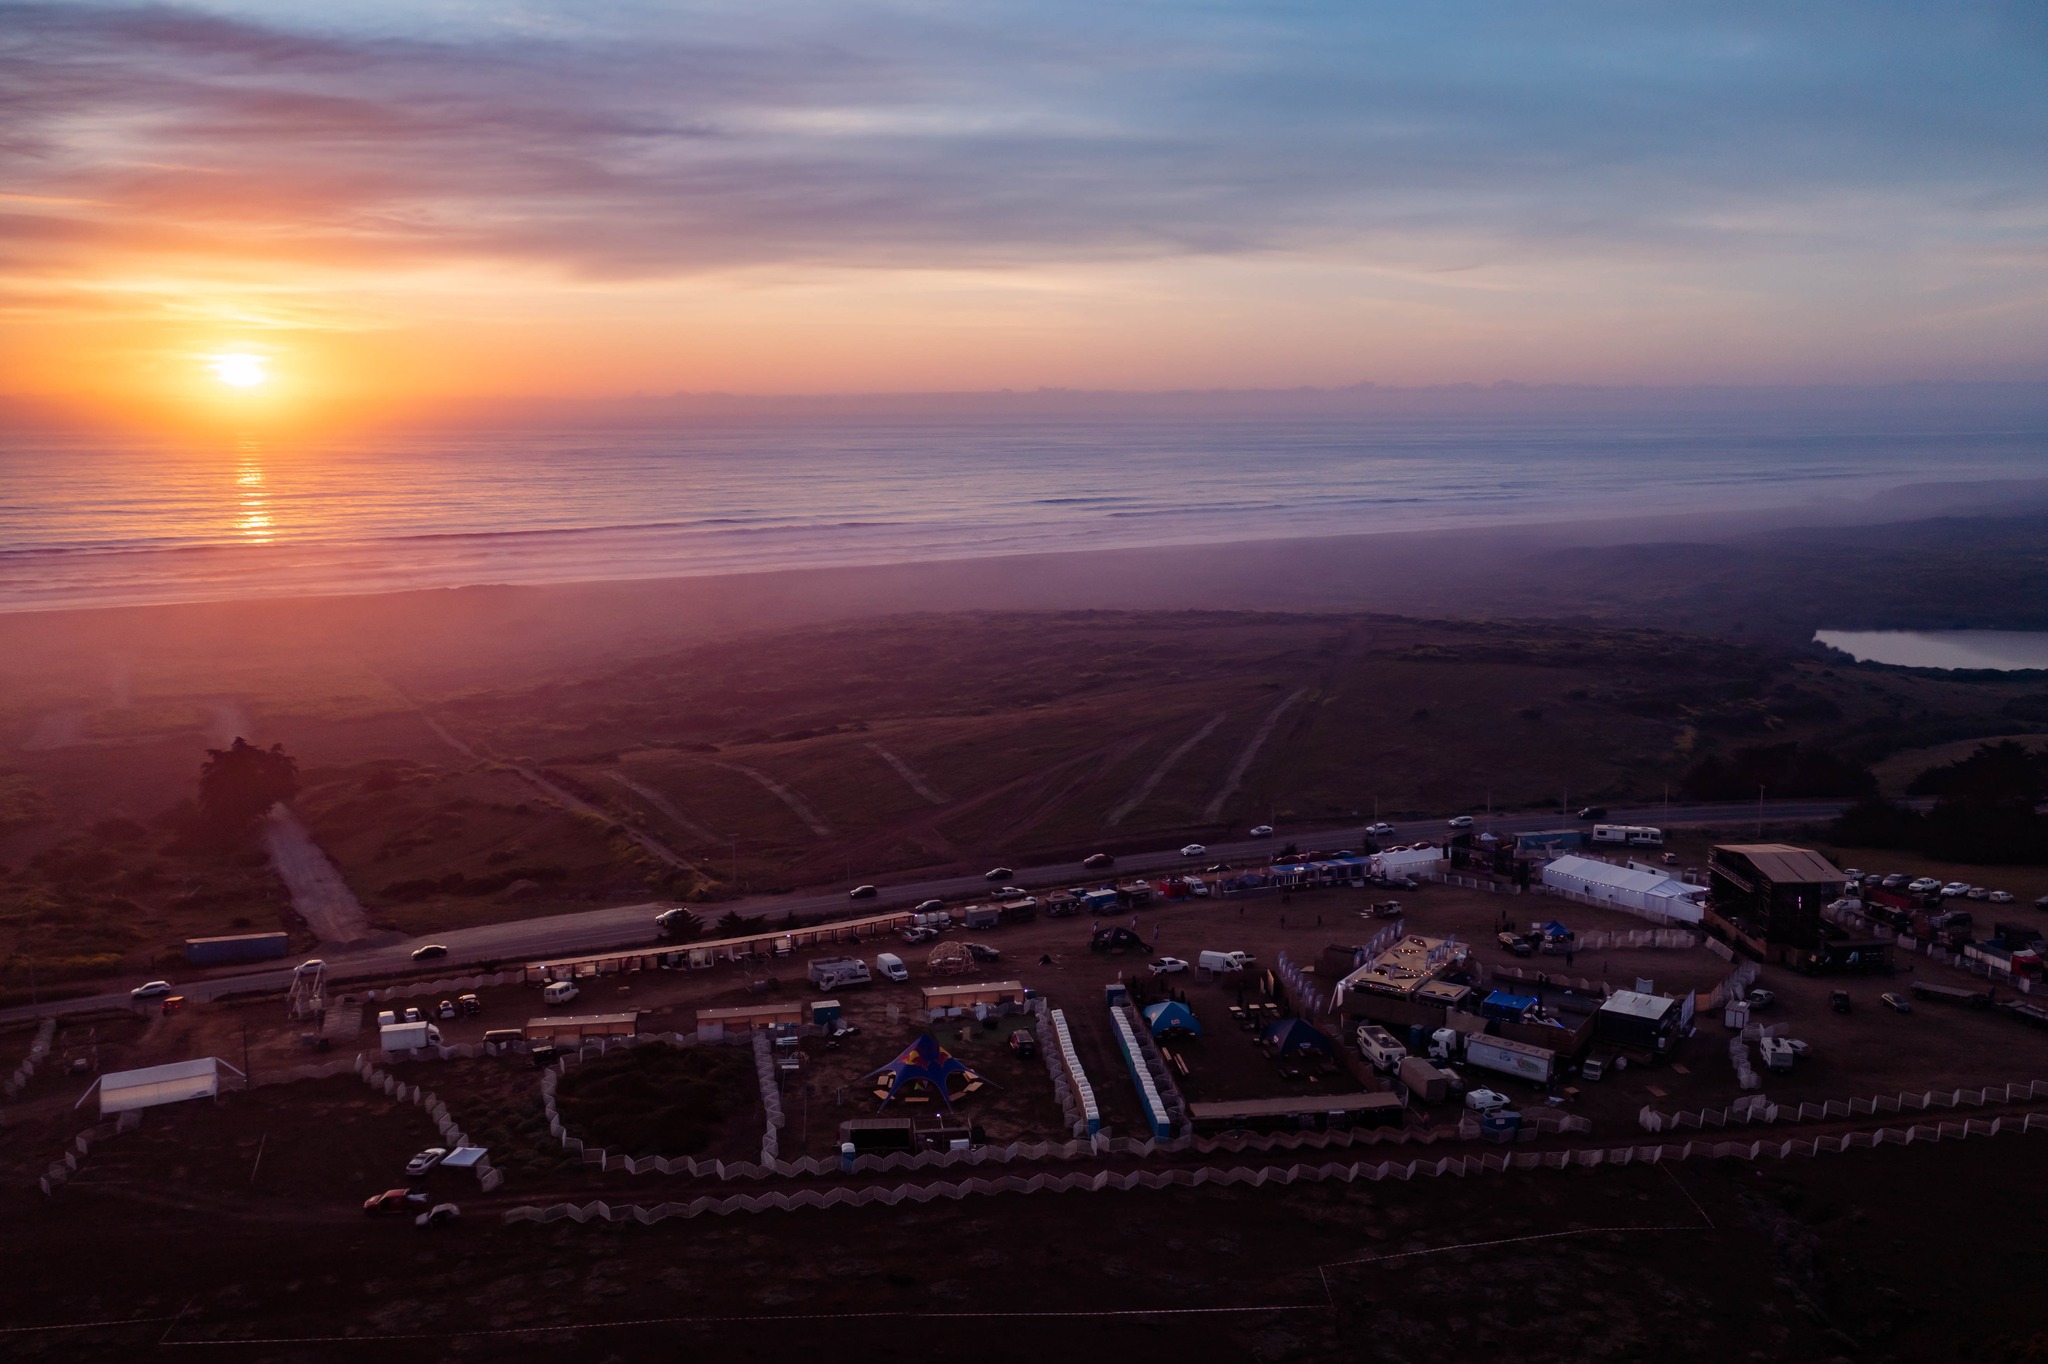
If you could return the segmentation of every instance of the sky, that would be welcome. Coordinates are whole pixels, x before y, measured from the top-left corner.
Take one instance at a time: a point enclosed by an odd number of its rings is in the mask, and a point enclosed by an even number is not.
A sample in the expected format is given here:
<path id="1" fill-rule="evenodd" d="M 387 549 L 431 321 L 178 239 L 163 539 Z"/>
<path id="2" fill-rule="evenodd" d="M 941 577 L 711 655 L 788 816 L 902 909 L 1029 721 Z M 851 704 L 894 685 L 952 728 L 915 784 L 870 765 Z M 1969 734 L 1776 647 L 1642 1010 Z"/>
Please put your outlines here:
<path id="1" fill-rule="evenodd" d="M 2037 3 L 1315 3 L 690 3 L 415 0 L 399 3 L 11 4 L 0 1 L 0 394 L 114 413 L 390 412 L 493 399 L 713 391 L 763 394 L 1455 384 L 1789 384 L 2048 379 L 2048 10 Z M 264 384 L 222 384 L 221 356 L 253 356 Z"/>

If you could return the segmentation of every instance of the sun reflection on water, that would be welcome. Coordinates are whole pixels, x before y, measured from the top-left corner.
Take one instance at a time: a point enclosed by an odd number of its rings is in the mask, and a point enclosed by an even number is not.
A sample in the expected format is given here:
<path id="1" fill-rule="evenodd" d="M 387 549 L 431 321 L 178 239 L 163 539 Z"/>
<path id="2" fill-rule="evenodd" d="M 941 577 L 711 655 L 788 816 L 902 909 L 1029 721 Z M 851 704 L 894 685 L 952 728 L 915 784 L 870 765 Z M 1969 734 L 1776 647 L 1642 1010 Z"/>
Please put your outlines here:
<path id="1" fill-rule="evenodd" d="M 274 528 L 267 491 L 262 444 L 256 440 L 244 438 L 237 442 L 237 501 L 235 529 L 246 543 L 267 544 L 274 540 Z"/>

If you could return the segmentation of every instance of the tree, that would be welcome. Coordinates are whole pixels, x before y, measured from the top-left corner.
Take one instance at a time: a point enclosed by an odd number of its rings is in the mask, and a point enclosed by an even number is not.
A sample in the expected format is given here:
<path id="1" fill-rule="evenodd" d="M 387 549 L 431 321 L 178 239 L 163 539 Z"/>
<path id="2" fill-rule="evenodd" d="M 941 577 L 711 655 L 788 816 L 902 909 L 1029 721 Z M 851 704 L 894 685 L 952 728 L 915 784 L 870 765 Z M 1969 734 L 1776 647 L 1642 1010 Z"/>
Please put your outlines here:
<path id="1" fill-rule="evenodd" d="M 199 778 L 199 805 L 203 824 L 216 835 L 226 838 L 244 833 L 276 803 L 291 799 L 297 792 L 297 762 L 277 743 L 266 749 L 251 745 L 238 736 L 228 750 L 209 750 Z"/>

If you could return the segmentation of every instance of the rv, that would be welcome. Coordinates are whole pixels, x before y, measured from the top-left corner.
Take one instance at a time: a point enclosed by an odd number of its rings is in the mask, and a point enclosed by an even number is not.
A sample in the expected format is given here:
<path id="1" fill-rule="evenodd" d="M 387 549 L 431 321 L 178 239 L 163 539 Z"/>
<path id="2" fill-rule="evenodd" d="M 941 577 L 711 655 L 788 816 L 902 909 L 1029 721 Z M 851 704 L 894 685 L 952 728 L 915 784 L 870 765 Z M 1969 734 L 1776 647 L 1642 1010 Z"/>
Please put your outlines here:
<path id="1" fill-rule="evenodd" d="M 1597 844 L 1618 844 L 1635 847 L 1663 847 L 1662 829 L 1656 827 L 1607 824 L 1595 824 L 1592 841 Z"/>
<path id="2" fill-rule="evenodd" d="M 872 977 L 866 962 L 858 958 L 827 958 L 812 962 L 808 969 L 808 979 L 821 991 L 827 993 L 853 985 L 871 983 Z"/>
<path id="3" fill-rule="evenodd" d="M 1373 1024 L 1363 1024 L 1356 1029 L 1356 1040 L 1361 1055 L 1378 1071 L 1387 1072 L 1400 1065 L 1407 1054 L 1405 1047 L 1383 1028 Z"/>

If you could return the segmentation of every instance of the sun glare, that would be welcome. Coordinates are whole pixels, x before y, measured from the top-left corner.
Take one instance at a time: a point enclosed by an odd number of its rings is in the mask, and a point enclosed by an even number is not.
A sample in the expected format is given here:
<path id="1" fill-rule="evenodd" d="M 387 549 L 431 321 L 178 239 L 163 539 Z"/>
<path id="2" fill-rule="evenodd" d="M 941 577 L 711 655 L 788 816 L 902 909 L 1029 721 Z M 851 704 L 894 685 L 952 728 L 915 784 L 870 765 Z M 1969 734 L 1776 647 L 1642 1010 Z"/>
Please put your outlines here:
<path id="1" fill-rule="evenodd" d="M 237 388 L 250 388 L 266 382 L 268 378 L 263 357 L 245 353 L 231 353 L 215 356 L 208 362 L 218 381 Z"/>

